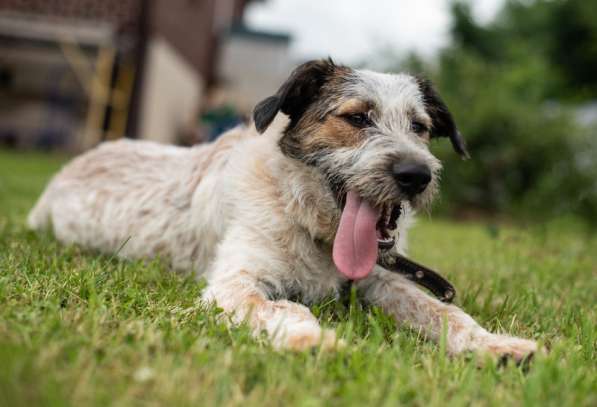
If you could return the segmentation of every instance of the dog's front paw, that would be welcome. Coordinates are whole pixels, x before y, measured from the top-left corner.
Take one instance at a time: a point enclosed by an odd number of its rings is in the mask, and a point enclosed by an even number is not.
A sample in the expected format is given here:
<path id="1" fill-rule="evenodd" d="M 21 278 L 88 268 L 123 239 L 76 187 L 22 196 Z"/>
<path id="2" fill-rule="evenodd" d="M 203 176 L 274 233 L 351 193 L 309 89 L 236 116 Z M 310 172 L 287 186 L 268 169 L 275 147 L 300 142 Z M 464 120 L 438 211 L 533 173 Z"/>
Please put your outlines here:
<path id="1" fill-rule="evenodd" d="M 483 356 L 489 356 L 493 359 L 503 363 L 508 360 L 512 360 L 518 364 L 529 362 L 534 354 L 540 351 L 537 343 L 533 341 L 504 335 L 491 334 L 478 341 L 474 350 L 479 354 Z"/>
<path id="2" fill-rule="evenodd" d="M 296 351 L 304 351 L 319 346 L 323 350 L 333 350 L 341 348 L 345 346 L 345 342 L 341 339 L 337 339 L 336 334 L 333 330 L 310 326 L 298 326 L 287 330 L 284 335 L 283 335 L 274 339 L 274 347 Z"/>

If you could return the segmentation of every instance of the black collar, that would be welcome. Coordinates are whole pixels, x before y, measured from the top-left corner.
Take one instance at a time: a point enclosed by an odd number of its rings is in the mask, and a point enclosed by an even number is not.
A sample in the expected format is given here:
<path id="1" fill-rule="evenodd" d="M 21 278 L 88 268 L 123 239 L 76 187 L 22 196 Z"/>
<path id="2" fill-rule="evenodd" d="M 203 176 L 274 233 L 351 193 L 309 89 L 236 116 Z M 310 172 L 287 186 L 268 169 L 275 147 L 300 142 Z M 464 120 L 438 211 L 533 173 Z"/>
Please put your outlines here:
<path id="1" fill-rule="evenodd" d="M 393 255 L 391 256 L 380 256 L 379 264 L 389 271 L 401 274 L 410 280 L 428 289 L 442 302 L 451 303 L 457 294 L 452 284 L 436 272 L 405 257 L 400 255 Z"/>

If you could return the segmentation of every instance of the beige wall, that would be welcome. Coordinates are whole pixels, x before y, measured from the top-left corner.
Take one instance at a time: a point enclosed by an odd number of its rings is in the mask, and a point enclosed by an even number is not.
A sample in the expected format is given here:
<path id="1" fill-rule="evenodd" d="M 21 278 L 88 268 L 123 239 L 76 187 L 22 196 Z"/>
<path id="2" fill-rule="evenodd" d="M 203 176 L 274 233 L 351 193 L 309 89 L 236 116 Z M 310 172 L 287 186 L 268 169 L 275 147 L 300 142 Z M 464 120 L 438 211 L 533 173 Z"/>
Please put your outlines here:
<path id="1" fill-rule="evenodd" d="M 141 99 L 140 138 L 166 143 L 175 143 L 180 132 L 196 124 L 204 84 L 200 76 L 186 60 L 182 58 L 167 41 L 157 35 L 150 41 L 145 68 L 144 86 Z"/>
<path id="2" fill-rule="evenodd" d="M 222 47 L 219 62 L 219 71 L 224 80 L 221 90 L 223 99 L 233 104 L 238 108 L 246 112 L 251 111 L 256 103 L 273 94 L 288 76 L 293 66 L 289 56 L 288 44 L 279 42 L 253 40 L 255 39 L 232 36 L 226 39 Z"/>

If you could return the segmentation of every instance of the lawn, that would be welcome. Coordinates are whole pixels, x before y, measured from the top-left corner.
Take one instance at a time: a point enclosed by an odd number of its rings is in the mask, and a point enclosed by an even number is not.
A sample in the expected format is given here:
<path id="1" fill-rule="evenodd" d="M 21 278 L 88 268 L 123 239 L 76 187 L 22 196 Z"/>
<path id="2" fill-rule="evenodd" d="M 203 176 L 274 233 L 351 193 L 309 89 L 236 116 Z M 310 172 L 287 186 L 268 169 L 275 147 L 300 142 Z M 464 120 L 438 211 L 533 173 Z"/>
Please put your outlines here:
<path id="1" fill-rule="evenodd" d="M 265 341 L 251 338 L 245 327 L 229 328 L 220 322 L 217 309 L 207 309 L 196 301 L 203 286 L 189 277 L 171 273 L 158 262 L 145 263 L 125 261 L 58 244 L 50 235 L 35 235 L 24 228 L 25 215 L 50 176 L 64 161 L 63 157 L 0 151 L 0 406 L 37 405 L 289 405 L 482 405 L 597 406 L 597 238 L 580 225 L 562 221 L 523 227 L 454 222 L 427 216 L 414 227 L 411 242 L 411 257 L 443 271 L 458 288 L 457 303 L 490 329 L 537 339 L 551 350 L 546 356 L 536 357 L 528 373 L 513 365 L 498 367 L 489 362 L 482 367 L 468 357 L 451 358 L 407 329 L 397 327 L 377 309 L 364 308 L 352 297 L 338 301 L 330 300 L 311 307 L 324 325 L 334 327 L 349 343 L 345 349 L 331 353 L 313 352 L 295 353 L 273 351 Z"/>

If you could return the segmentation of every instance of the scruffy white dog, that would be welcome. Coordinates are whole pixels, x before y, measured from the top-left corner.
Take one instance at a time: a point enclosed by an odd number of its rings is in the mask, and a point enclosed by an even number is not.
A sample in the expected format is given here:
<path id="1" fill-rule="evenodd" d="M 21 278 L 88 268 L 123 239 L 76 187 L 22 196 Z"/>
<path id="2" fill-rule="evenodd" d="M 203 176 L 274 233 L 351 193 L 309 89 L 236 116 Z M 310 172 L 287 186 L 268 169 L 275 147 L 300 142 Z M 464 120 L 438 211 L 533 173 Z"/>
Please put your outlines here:
<path id="1" fill-rule="evenodd" d="M 73 160 L 50 183 L 28 218 L 30 228 L 39 229 L 51 226 L 58 240 L 108 252 L 117 252 L 126 258 L 160 257 L 169 259 L 175 269 L 191 270 L 209 283 L 202 297 L 215 302 L 238 322 L 247 321 L 256 334 L 265 331 L 276 348 L 303 349 L 318 345 L 331 348 L 339 343 L 333 330 L 323 329 L 306 306 L 286 299 L 297 298 L 306 304 L 339 293 L 343 284 L 352 280 L 366 301 L 379 306 L 401 323 L 424 333 L 429 339 L 438 340 L 445 320 L 448 352 L 473 351 L 523 360 L 538 348 L 533 341 L 489 333 L 458 307 L 434 299 L 409 280 L 380 266 L 406 250 L 406 231 L 415 210 L 429 203 L 436 192 L 440 162 L 428 151 L 429 138 L 448 136 L 456 152 L 466 157 L 466 147 L 446 107 L 429 82 L 404 74 L 395 75 L 356 70 L 335 64 L 330 60 L 317 60 L 300 65 L 274 95 L 261 102 L 254 110 L 254 126 L 237 128 L 225 134 L 215 143 L 187 148 L 169 147 L 148 142 L 123 140 L 103 144 Z"/>

